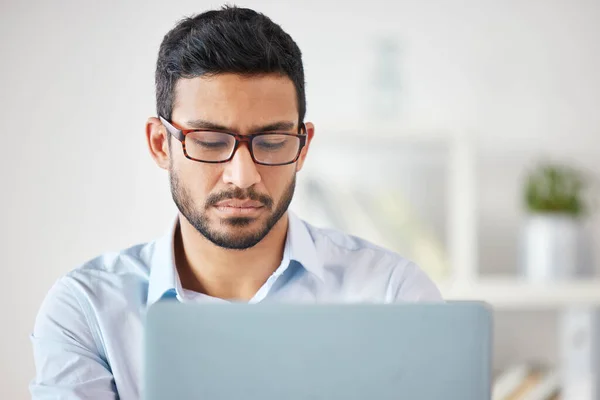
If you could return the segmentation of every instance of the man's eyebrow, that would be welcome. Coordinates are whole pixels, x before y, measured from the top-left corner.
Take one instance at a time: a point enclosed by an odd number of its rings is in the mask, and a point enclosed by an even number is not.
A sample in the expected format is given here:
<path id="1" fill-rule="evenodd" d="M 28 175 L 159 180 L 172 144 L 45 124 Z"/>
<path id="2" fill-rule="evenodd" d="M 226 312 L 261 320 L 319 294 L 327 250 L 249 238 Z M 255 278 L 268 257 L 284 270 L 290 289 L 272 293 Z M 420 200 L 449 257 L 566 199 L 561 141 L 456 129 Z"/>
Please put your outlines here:
<path id="1" fill-rule="evenodd" d="M 249 133 L 269 132 L 278 131 L 288 131 L 293 129 L 296 125 L 293 121 L 278 121 L 265 125 L 259 126 L 255 126 L 250 128 Z M 201 129 L 223 131 L 230 132 L 234 132 L 235 130 L 229 127 L 215 123 L 206 120 L 198 119 L 190 120 L 185 123 L 192 129 Z"/>
<path id="2" fill-rule="evenodd" d="M 293 122 L 289 121 L 279 121 L 267 125 L 254 127 L 250 131 L 253 133 L 261 132 L 284 131 L 288 131 L 293 129 L 297 125 Z"/>
<path id="3" fill-rule="evenodd" d="M 189 129 L 199 129 L 214 130 L 226 131 L 230 130 L 226 127 L 222 125 L 218 124 L 205 120 L 200 119 L 197 119 L 193 120 L 188 120 L 185 124 L 191 128 Z"/>

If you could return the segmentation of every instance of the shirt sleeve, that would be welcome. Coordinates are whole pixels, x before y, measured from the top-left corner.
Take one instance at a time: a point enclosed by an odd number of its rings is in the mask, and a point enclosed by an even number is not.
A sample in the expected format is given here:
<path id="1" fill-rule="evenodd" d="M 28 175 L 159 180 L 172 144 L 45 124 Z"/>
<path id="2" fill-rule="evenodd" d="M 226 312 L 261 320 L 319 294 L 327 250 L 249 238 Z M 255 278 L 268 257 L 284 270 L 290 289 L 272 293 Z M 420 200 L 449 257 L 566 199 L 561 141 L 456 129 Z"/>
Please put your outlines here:
<path id="1" fill-rule="evenodd" d="M 398 268 L 396 276 L 392 278 L 392 284 L 396 287 L 392 290 L 395 293 L 393 301 L 398 302 L 443 302 L 442 296 L 439 290 L 435 284 L 423 270 L 414 263 L 410 262 L 404 268 Z"/>
<path id="2" fill-rule="evenodd" d="M 90 326 L 89 322 L 75 294 L 68 284 L 67 278 L 62 278 L 51 289 L 43 302 L 36 319 L 34 329 L 31 335 L 36 371 L 36 376 L 30 384 L 30 390 L 33 400 L 59 399 L 68 400 L 93 399 L 98 400 L 117 399 L 118 397 L 110 367 L 99 349 L 98 340 Z"/>

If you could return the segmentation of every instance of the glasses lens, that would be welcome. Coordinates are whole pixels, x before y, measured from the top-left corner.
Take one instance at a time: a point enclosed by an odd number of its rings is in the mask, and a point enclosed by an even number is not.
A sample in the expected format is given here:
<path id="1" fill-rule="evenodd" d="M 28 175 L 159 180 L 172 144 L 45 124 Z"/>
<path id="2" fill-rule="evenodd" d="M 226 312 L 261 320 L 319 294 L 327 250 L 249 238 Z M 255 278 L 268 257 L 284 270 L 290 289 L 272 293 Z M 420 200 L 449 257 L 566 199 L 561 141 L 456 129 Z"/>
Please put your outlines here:
<path id="1" fill-rule="evenodd" d="M 197 160 L 212 162 L 224 161 L 229 158 L 234 148 L 235 140 L 233 136 L 219 132 L 207 131 L 194 131 L 187 134 L 185 138 L 185 144 L 187 155 Z"/>
<path id="2" fill-rule="evenodd" d="M 266 134 L 255 137 L 252 143 L 254 156 L 257 162 L 268 164 L 282 164 L 292 162 L 297 156 L 300 145 L 300 138 L 296 136 L 277 134 Z"/>

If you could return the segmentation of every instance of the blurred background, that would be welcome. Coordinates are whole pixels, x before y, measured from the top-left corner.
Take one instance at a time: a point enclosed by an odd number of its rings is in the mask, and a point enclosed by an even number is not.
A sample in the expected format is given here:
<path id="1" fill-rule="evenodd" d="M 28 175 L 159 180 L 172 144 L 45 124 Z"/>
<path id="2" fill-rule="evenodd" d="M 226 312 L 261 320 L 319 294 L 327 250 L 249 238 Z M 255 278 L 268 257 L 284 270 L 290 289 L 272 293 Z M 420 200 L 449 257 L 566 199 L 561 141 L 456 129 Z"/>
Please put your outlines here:
<path id="1" fill-rule="evenodd" d="M 561 388 L 565 399 L 599 399 L 600 317 L 594 307 L 600 304 L 600 226 L 594 204 L 600 165 L 600 23 L 600 2 L 591 0 L 485 0 L 257 1 L 235 2 L 263 12 L 284 28 L 302 48 L 306 72 L 307 120 L 315 122 L 317 131 L 305 172 L 301 173 L 293 209 L 316 225 L 339 227 L 394 249 L 418 262 L 438 283 L 447 299 L 482 299 L 495 308 L 494 368 L 505 392 L 523 380 Z M 158 237 L 168 226 L 175 212 L 165 173 L 154 165 L 146 149 L 144 123 L 155 111 L 153 82 L 156 57 L 161 38 L 180 18 L 223 5 L 214 1 L 1 1 L 0 6 L 0 107 L 7 150 L 0 159 L 2 244 L 0 307 L 3 328 L 0 332 L 0 399 L 25 399 L 34 370 L 29 337 L 39 304 L 56 278 L 102 252 L 119 249 Z"/>

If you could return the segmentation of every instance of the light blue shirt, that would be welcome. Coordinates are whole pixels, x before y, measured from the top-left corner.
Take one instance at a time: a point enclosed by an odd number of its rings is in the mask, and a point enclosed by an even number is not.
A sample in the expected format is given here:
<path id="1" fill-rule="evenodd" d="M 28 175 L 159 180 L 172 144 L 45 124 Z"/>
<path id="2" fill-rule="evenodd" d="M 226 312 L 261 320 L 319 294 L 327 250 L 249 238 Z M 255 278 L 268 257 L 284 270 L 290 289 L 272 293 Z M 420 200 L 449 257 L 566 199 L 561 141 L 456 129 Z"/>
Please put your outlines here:
<path id="1" fill-rule="evenodd" d="M 36 376 L 29 386 L 33 399 L 120 399 L 124 400 L 139 399 L 142 381 L 142 347 L 144 314 L 147 307 L 166 297 L 173 297 L 185 302 L 226 301 L 202 294 L 183 290 L 174 263 L 173 241 L 176 224 L 164 237 L 155 241 L 135 246 L 120 252 L 103 254 L 60 278 L 50 290 L 40 309 L 31 338 L 33 345 L 36 368 Z M 440 293 L 426 274 L 413 263 L 393 253 L 362 240 L 337 231 L 315 228 L 288 211 L 289 224 L 282 262 L 249 302 L 254 303 L 270 301 L 287 302 L 362 302 L 441 301 Z"/>

